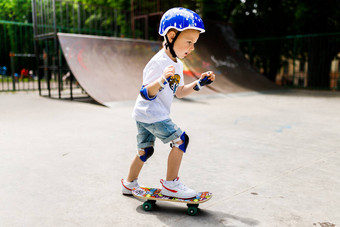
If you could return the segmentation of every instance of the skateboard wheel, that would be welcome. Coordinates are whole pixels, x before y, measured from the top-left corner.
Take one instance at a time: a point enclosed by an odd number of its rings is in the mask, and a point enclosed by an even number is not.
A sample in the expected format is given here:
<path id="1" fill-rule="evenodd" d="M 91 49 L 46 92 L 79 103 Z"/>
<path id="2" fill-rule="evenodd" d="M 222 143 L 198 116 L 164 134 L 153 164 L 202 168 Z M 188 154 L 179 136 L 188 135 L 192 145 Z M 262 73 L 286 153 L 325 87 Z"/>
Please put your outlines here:
<path id="1" fill-rule="evenodd" d="M 147 201 L 143 203 L 143 209 L 146 211 L 151 211 L 153 207 L 153 203 L 148 201 Z"/>
<path id="2" fill-rule="evenodd" d="M 195 216 L 196 215 L 198 211 L 197 207 L 191 206 L 189 207 L 188 207 L 187 211 L 188 215 L 193 216 Z"/>

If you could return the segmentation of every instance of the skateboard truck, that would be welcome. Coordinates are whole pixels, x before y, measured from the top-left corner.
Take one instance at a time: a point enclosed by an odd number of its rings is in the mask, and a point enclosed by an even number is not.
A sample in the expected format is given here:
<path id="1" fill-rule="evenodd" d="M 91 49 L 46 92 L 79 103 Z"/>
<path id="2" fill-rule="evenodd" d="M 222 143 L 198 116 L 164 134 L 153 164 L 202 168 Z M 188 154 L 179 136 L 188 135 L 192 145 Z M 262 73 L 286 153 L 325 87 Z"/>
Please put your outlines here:
<path id="1" fill-rule="evenodd" d="M 195 216 L 198 212 L 198 208 L 199 204 L 187 204 L 187 214 L 191 216 Z M 152 211 L 156 203 L 156 200 L 148 200 L 143 203 L 143 209 L 146 211 Z"/>
<path id="2" fill-rule="evenodd" d="M 212 198 L 212 193 L 208 192 L 199 192 L 194 198 L 184 199 L 177 198 L 165 196 L 160 193 L 162 189 L 155 188 L 151 188 L 142 187 L 138 188 L 134 188 L 132 192 L 133 196 L 137 198 L 146 200 L 143 204 L 142 206 L 145 211 L 152 211 L 157 201 L 162 201 L 173 202 L 186 203 L 188 208 L 187 209 L 187 214 L 191 216 L 195 216 L 198 212 L 198 207 L 200 203 L 203 203 L 207 201 Z"/>

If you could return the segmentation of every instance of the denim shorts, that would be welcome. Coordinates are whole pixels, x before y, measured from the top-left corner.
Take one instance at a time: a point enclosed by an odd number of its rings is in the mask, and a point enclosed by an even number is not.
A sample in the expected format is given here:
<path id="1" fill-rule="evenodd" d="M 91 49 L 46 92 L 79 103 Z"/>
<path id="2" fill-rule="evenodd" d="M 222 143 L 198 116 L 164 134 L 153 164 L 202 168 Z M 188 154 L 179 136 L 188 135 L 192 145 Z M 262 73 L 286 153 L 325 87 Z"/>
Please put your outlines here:
<path id="1" fill-rule="evenodd" d="M 159 138 L 164 144 L 168 143 L 173 140 L 174 140 L 182 135 L 182 130 L 175 125 L 171 120 L 172 119 L 169 119 L 158 122 L 152 123 L 145 123 L 136 121 L 138 133 L 137 134 L 137 149 L 140 149 L 148 147 L 153 147 L 155 142 L 156 138 Z"/>

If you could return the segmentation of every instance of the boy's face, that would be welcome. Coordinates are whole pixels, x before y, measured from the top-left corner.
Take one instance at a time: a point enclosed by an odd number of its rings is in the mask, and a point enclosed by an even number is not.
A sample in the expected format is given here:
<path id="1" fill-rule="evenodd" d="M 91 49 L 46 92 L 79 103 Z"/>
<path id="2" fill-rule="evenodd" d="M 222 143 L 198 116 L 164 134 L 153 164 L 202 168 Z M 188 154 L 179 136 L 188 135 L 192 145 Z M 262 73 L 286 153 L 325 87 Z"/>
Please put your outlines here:
<path id="1" fill-rule="evenodd" d="M 191 29 L 187 29 L 180 33 L 180 34 L 175 42 L 174 49 L 178 58 L 181 59 L 185 58 L 188 55 L 195 49 L 194 46 L 198 39 L 200 34 L 200 32 L 196 30 Z"/>

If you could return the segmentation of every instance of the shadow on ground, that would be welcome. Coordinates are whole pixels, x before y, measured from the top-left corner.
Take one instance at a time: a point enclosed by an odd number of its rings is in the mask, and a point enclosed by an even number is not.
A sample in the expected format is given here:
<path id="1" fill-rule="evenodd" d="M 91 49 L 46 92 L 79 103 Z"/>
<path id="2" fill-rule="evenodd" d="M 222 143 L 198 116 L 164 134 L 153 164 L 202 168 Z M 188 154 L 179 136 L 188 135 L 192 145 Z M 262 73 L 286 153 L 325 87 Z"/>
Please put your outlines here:
<path id="1" fill-rule="evenodd" d="M 157 218 L 167 226 L 231 226 L 255 226 L 259 225 L 259 221 L 250 218 L 237 216 L 228 214 L 223 212 L 201 209 L 199 208 L 198 212 L 196 216 L 190 216 L 186 214 L 187 208 L 185 204 L 179 205 L 173 205 L 166 203 L 159 203 L 154 206 L 153 211 L 144 211 L 142 205 L 138 206 L 136 209 L 137 212 L 147 216 L 150 215 L 157 216 Z"/>

